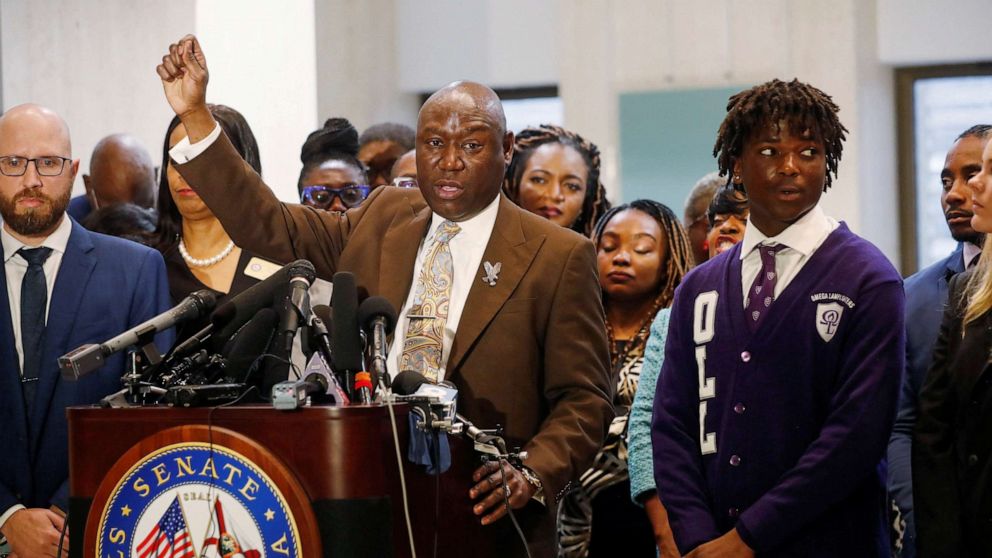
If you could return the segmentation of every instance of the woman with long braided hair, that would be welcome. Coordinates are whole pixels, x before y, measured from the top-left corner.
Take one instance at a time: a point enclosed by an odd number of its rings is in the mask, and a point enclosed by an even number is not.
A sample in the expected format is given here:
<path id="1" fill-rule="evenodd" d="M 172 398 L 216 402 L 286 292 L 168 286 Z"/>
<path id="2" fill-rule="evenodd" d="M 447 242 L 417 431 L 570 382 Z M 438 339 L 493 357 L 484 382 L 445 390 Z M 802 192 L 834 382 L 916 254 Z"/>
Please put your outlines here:
<path id="1" fill-rule="evenodd" d="M 655 557 L 655 542 L 652 527 L 642 509 L 631 501 L 627 461 L 627 420 L 637 387 L 652 322 L 660 310 L 670 305 L 676 288 L 692 266 L 693 256 L 687 234 L 674 213 L 666 205 L 650 200 L 638 200 L 607 211 L 596 225 L 592 235 L 597 248 L 599 274 L 606 313 L 612 366 L 618 382 L 615 399 L 616 417 L 612 423 L 605 442 L 592 467 L 581 476 L 580 485 L 565 497 L 559 510 L 559 533 L 562 555 L 572 557 L 596 556 Z"/>
<path id="2" fill-rule="evenodd" d="M 509 198 L 525 209 L 587 236 L 591 236 L 595 225 L 599 218 L 610 206 L 600 179 L 600 155 L 597 146 L 575 133 L 558 126 L 545 124 L 535 128 L 524 129 L 515 138 L 513 157 L 507 169 L 504 191 Z"/>

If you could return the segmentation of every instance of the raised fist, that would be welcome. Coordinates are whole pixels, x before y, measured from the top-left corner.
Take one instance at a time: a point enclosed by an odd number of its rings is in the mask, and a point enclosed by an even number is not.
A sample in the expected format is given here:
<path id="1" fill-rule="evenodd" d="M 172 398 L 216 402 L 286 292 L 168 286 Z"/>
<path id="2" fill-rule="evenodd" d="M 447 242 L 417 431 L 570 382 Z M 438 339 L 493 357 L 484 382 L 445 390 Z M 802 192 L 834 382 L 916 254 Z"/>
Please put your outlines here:
<path id="1" fill-rule="evenodd" d="M 173 111 L 181 117 L 198 110 L 205 109 L 205 100 L 206 88 L 209 78 L 205 57 L 198 41 L 194 35 L 186 35 L 176 43 L 170 44 L 168 54 L 163 56 L 161 64 L 155 68 L 161 80 L 166 97 Z"/>

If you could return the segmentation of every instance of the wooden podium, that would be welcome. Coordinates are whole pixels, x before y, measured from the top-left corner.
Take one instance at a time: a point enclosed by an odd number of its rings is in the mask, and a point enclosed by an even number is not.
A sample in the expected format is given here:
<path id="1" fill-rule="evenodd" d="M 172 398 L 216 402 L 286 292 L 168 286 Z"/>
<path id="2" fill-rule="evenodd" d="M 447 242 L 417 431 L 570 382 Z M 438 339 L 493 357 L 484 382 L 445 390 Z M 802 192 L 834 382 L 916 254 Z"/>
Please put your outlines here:
<path id="1" fill-rule="evenodd" d="M 148 525 L 169 526 L 166 502 L 149 506 L 142 513 L 126 502 L 152 498 L 156 485 L 176 488 L 162 498 L 196 501 L 198 490 L 186 481 L 214 483 L 250 507 L 264 499 L 267 485 L 283 498 L 243 523 L 263 531 L 282 506 L 294 519 L 297 557 L 411 556 L 390 416 L 385 406 L 311 407 L 287 412 L 260 405 L 185 409 L 162 407 L 111 409 L 80 407 L 69 409 L 70 489 L 70 532 L 73 556 L 94 557 L 102 543 L 101 558 L 131 555 L 139 539 L 152 539 Z M 523 555 L 523 545 L 508 518 L 483 528 L 473 514 L 467 492 L 472 485 L 471 474 L 481 462 L 468 441 L 450 436 L 452 467 L 438 477 L 407 461 L 408 409 L 403 403 L 394 406 L 416 554 L 430 557 L 437 543 L 437 556 L 465 556 L 469 550 L 474 557 Z M 218 535 L 224 528 L 224 514 L 231 518 L 240 505 L 225 495 L 226 511 L 211 517 L 206 531 Z M 282 556 L 287 543 L 275 534 L 264 556 Z M 221 465 L 211 459 L 223 447 L 237 460 Z M 160 464 L 141 470 L 138 462 L 158 451 Z M 190 538 L 196 539 L 196 521 L 184 510 Z M 193 444 L 200 454 L 174 453 L 185 444 Z M 263 473 L 252 481 L 251 464 Z"/>

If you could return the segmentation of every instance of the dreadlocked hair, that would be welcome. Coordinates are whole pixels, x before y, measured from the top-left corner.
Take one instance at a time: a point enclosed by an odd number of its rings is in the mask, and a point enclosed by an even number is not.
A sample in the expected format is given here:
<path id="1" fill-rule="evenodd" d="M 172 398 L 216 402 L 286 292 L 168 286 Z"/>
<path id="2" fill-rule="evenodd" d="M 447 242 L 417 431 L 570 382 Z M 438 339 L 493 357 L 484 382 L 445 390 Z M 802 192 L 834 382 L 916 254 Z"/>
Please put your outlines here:
<path id="1" fill-rule="evenodd" d="M 589 237 L 601 215 L 611 207 L 606 197 L 605 189 L 600 180 L 600 153 L 598 147 L 577 134 L 561 127 L 548 124 L 543 124 L 537 127 L 526 128 L 515 136 L 513 156 L 506 172 L 503 189 L 505 194 L 513 201 L 519 204 L 519 193 L 521 181 L 528 162 L 534 151 L 543 144 L 556 143 L 574 148 L 583 158 L 586 163 L 588 172 L 585 196 L 580 214 L 570 228 L 575 231 Z"/>
<path id="2" fill-rule="evenodd" d="M 783 119 L 792 131 L 810 130 L 816 139 L 823 140 L 827 170 L 824 186 L 824 192 L 832 185 L 832 180 L 836 175 L 847 130 L 837 116 L 839 109 L 830 96 L 814 86 L 793 79 L 790 83 L 776 79 L 730 96 L 727 106 L 727 115 L 721 124 L 712 154 L 717 158 L 720 176 L 728 176 L 728 185 L 733 171 L 734 161 L 740 157 L 745 143 L 762 127 L 775 124 Z"/>
<path id="3" fill-rule="evenodd" d="M 654 200 L 640 199 L 611 208 L 597 221 L 592 238 L 597 248 L 600 246 L 605 229 L 611 219 L 621 212 L 630 209 L 641 211 L 654 219 L 659 225 L 668 241 L 668 252 L 665 264 L 665 274 L 663 284 L 659 286 L 659 290 L 656 300 L 656 310 L 670 306 L 676 289 L 684 277 L 694 265 L 692 248 L 686 231 L 674 213 L 668 206 Z"/>

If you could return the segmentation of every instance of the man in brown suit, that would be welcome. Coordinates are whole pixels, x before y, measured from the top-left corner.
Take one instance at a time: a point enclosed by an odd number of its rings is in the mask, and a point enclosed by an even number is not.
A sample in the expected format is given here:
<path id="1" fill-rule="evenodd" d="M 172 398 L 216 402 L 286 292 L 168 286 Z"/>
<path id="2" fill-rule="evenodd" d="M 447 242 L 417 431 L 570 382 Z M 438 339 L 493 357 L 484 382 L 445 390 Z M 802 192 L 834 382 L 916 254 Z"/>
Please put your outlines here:
<path id="1" fill-rule="evenodd" d="M 554 511 L 569 482 L 590 465 L 613 415 L 613 389 L 594 247 L 588 239 L 522 210 L 499 194 L 505 170 L 512 153 L 513 133 L 507 132 L 500 99 L 487 87 L 473 83 L 456 83 L 439 90 L 425 103 L 419 114 L 416 151 L 420 190 L 379 188 L 358 208 L 342 214 L 280 203 L 259 177 L 238 156 L 205 107 L 207 62 L 195 38 L 188 35 L 172 46 L 157 69 L 171 107 L 178 114 L 189 137 L 171 152 L 177 169 L 214 212 L 237 245 L 276 260 L 309 259 L 323 278 L 343 269 L 355 274 L 357 283 L 402 309 L 389 362 L 403 346 L 406 317 L 426 246 L 442 222 L 460 224 L 466 244 L 450 243 L 454 267 L 450 306 L 441 374 L 460 388 L 460 410 L 475 423 L 486 426 L 503 424 L 508 445 L 522 447 L 530 455 L 521 469 L 502 463 L 508 483 L 510 507 L 522 510 L 518 513 L 533 556 L 551 556 L 555 554 Z M 506 515 L 499 464 L 475 470 L 473 486 L 465 485 L 484 526 Z"/>

